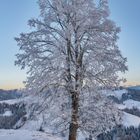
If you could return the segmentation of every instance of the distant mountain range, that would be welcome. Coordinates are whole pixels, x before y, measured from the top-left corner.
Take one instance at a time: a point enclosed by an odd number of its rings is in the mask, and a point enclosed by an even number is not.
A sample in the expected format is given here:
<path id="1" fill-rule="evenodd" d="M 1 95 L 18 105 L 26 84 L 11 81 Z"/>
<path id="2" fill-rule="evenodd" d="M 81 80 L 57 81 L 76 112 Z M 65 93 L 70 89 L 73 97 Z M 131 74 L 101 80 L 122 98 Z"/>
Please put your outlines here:
<path id="1" fill-rule="evenodd" d="M 136 90 L 140 90 L 140 85 L 136 86 L 131 86 L 126 89 Z"/>
<path id="2" fill-rule="evenodd" d="M 21 95 L 22 95 L 20 91 L 16 89 L 14 90 L 6 90 L 0 89 L 0 101 L 4 100 L 15 99 L 21 97 Z"/>

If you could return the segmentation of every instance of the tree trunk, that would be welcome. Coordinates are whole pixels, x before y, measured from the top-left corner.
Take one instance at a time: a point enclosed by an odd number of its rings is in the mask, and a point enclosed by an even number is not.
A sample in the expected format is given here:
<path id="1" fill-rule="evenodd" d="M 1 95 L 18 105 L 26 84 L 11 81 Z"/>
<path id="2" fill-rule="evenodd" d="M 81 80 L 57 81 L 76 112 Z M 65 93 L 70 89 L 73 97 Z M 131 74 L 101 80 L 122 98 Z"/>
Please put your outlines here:
<path id="1" fill-rule="evenodd" d="M 69 140 L 76 140 L 77 135 L 78 123 L 78 100 L 79 96 L 78 92 L 75 92 L 76 88 L 75 86 L 75 90 L 73 86 L 72 87 L 71 71 L 71 50 L 70 46 L 71 48 L 70 40 L 67 40 L 67 56 L 66 60 L 67 64 L 67 81 L 66 79 L 67 85 L 67 89 L 71 96 L 71 100 L 72 102 L 71 107 L 72 105 L 71 112 L 71 120 L 69 128 Z"/>
<path id="2" fill-rule="evenodd" d="M 71 109 L 71 120 L 69 128 L 69 139 L 67 140 L 76 140 L 77 138 L 77 131 L 79 126 L 78 122 L 79 116 L 78 118 L 79 109 L 78 111 L 79 105 L 79 97 L 80 93 L 81 81 L 81 69 L 82 61 L 82 57 L 79 57 L 80 55 L 79 47 L 77 37 L 78 39 L 77 35 L 77 31 L 75 29 L 75 56 L 72 56 L 71 54 L 71 50 L 68 48 L 72 48 L 71 47 L 70 43 L 67 44 L 68 50 L 69 54 L 68 52 L 68 57 L 72 59 L 73 60 L 75 60 L 75 65 L 74 63 L 75 69 L 75 86 L 72 88 L 70 88 L 74 90 L 75 91 L 70 91 L 72 104 L 70 105 L 72 106 Z M 76 28 L 76 23 L 75 26 Z M 76 18 L 76 14 L 75 17 Z M 76 21 L 76 19 L 74 20 Z"/>
<path id="3" fill-rule="evenodd" d="M 72 93 L 72 110 L 71 121 L 69 129 L 69 140 L 76 140 L 77 135 L 78 123 L 78 93 Z"/>

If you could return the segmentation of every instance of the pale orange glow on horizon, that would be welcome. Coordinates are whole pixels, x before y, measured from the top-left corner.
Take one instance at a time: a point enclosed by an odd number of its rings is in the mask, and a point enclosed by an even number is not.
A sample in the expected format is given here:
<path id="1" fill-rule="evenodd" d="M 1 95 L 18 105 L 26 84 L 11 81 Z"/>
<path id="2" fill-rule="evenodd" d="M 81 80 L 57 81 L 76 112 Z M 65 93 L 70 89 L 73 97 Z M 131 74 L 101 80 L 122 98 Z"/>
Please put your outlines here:
<path id="1" fill-rule="evenodd" d="M 126 86 L 135 86 L 139 85 L 140 87 L 140 82 L 136 82 L 132 81 L 133 82 L 128 81 L 125 83 L 121 85 Z"/>
<path id="2" fill-rule="evenodd" d="M 14 83 L 10 84 L 12 83 L 0 85 L 0 89 L 8 90 L 17 89 L 21 89 L 25 87 L 25 86 L 22 82 L 20 83 Z M 122 86 L 133 86 L 140 85 L 140 82 L 131 82 L 127 81 L 126 83 L 122 84 Z"/>
<path id="3" fill-rule="evenodd" d="M 16 83 L 12 84 L 6 84 L 0 85 L 0 89 L 9 90 L 15 89 L 19 89 L 24 88 L 24 84 L 22 83 Z"/>

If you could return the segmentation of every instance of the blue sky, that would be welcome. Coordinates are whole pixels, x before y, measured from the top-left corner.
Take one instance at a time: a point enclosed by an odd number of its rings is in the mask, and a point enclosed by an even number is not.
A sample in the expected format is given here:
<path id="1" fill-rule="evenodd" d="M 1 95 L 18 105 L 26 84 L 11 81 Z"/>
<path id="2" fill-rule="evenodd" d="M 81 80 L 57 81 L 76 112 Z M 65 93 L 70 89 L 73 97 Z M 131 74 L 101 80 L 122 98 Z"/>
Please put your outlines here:
<path id="1" fill-rule="evenodd" d="M 127 81 L 128 81 L 127 84 L 140 84 L 140 73 L 139 75 L 140 69 L 140 29 L 140 0 L 109 0 L 111 12 L 111 15 L 112 19 L 116 21 L 116 22 L 121 28 L 120 38 L 118 42 L 119 46 L 122 51 L 123 55 L 127 57 L 129 70 L 126 75 Z"/>
<path id="2" fill-rule="evenodd" d="M 29 28 L 27 25 L 27 20 L 33 17 L 39 16 L 38 15 L 39 11 L 36 2 L 36 0 L 0 0 L 0 88 L 18 88 L 22 87 L 22 81 L 25 80 L 26 74 L 25 76 L 25 71 L 22 70 L 22 71 L 16 66 L 14 66 L 14 60 L 16 59 L 15 55 L 18 51 L 18 48 L 14 39 L 14 37 L 18 36 L 20 32 L 26 32 L 30 29 Z"/>
<path id="3" fill-rule="evenodd" d="M 29 18 L 36 17 L 39 15 L 39 11 L 38 6 L 36 2 L 36 0 L 0 0 L 0 88 L 10 89 L 11 88 L 19 88 L 23 86 L 21 81 L 24 81 L 26 76 L 25 71 L 21 70 L 16 66 L 14 66 L 14 60 L 16 59 L 14 55 L 18 52 L 18 48 L 14 39 L 14 37 L 18 36 L 20 32 L 25 32 L 29 31 L 29 27 L 27 26 L 27 22 Z M 128 71 L 125 75 L 128 81 L 127 84 L 140 84 L 140 73 L 139 75 L 140 69 L 140 34 L 140 0 L 109 0 L 110 9 L 111 13 L 111 19 L 113 19 L 121 28 L 120 38 L 118 42 L 118 44 L 124 56 L 126 56 L 128 59 L 129 73 Z"/>

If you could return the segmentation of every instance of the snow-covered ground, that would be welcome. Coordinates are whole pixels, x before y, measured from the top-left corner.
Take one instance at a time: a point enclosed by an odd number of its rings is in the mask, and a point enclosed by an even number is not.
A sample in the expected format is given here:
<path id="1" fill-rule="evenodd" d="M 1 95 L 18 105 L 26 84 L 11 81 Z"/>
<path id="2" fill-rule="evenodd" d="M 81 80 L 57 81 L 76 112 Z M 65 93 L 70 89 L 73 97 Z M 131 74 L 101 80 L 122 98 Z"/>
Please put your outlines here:
<path id="1" fill-rule="evenodd" d="M 128 127 L 132 126 L 137 127 L 140 125 L 140 117 L 138 117 L 134 115 L 124 112 L 123 114 L 122 123 L 124 126 Z"/>
<path id="2" fill-rule="evenodd" d="M 103 90 L 102 93 L 107 96 L 113 96 L 119 99 L 120 100 L 121 99 L 123 94 L 128 92 L 126 91 L 128 90 L 124 89 L 122 90 L 114 90 L 116 91 L 108 90 Z"/>
<path id="3" fill-rule="evenodd" d="M 8 111 L 5 111 L 4 115 L 3 113 L 2 116 L 12 116 L 12 112 L 10 110 L 6 110 Z"/>
<path id="4" fill-rule="evenodd" d="M 29 101 L 32 100 L 36 100 L 34 99 L 38 100 L 34 97 L 30 96 L 27 96 L 23 97 L 15 99 L 6 100 L 0 101 L 0 104 L 4 104 L 3 103 L 11 105 L 16 104 L 23 102 Z"/>
<path id="5" fill-rule="evenodd" d="M 11 105 L 22 102 L 23 100 L 23 98 L 18 98 L 20 99 L 13 99 L 0 101 L 0 104 L 4 104 L 3 103 Z"/>
<path id="6" fill-rule="evenodd" d="M 23 127 L 17 130 L 0 130 L 0 140 L 64 140 L 61 138 L 59 138 L 50 134 L 42 133 L 35 130 L 39 130 L 39 127 L 42 122 L 42 119 L 37 120 L 39 121 L 33 120 L 27 120 L 27 121 Z M 127 127 L 131 126 L 138 127 L 140 124 L 140 117 L 124 112 L 123 111 L 122 124 Z M 121 110 L 125 109 L 126 108 L 131 109 L 134 107 L 140 109 L 140 102 L 132 100 L 133 99 L 129 99 L 120 104 L 116 104 L 117 107 Z M 113 96 L 121 100 L 123 94 L 128 92 L 126 91 L 128 90 L 123 89 L 125 90 L 110 91 L 110 90 L 103 91 L 103 94 L 107 96 Z M 24 97 L 26 98 L 16 99 L 10 100 L 0 101 L 0 103 L 15 104 L 24 101 L 30 100 L 32 99 L 28 97 Z M 0 115 L 5 116 L 11 116 L 13 112 L 7 111 L 3 114 Z M 79 137 L 80 139 L 81 140 L 82 140 L 83 137 Z M 49 132 L 49 127 L 48 130 L 45 132 Z"/>
<path id="7" fill-rule="evenodd" d="M 140 102 L 139 101 L 131 100 L 133 99 L 129 99 L 125 101 L 124 100 L 123 104 L 116 104 L 116 105 L 120 110 L 127 109 L 125 108 L 131 109 L 136 108 L 140 110 Z"/>
<path id="8" fill-rule="evenodd" d="M 140 117 L 124 112 L 123 113 L 122 120 L 122 124 L 127 127 L 131 126 L 138 127 L 140 124 Z M 130 109 L 136 108 L 140 110 L 140 102 L 138 101 L 133 100 L 131 99 L 127 99 L 129 100 L 125 100 L 122 104 L 117 104 L 116 102 L 116 107 L 117 105 L 118 109 L 122 110 L 127 108 Z M 119 99 L 120 101 L 121 99 L 123 94 L 128 92 L 126 91 L 128 90 L 124 89 L 122 90 L 117 90 L 113 91 L 109 90 L 104 90 L 103 93 L 104 95 L 109 96 L 113 96 Z M 134 87 L 138 89 L 139 88 L 140 88 L 140 87 L 136 87 Z"/>
<path id="9" fill-rule="evenodd" d="M 59 138 L 51 135 L 49 134 L 47 134 L 35 131 L 21 130 L 6 130 L 2 129 L 4 130 L 0 130 L 0 140 L 63 140 Z"/>
<path id="10" fill-rule="evenodd" d="M 135 100 L 130 99 L 125 101 L 124 100 L 123 104 L 125 107 L 129 109 L 136 108 L 140 110 L 140 102 L 139 101 L 135 101 Z"/>

